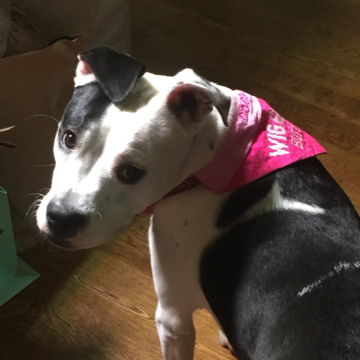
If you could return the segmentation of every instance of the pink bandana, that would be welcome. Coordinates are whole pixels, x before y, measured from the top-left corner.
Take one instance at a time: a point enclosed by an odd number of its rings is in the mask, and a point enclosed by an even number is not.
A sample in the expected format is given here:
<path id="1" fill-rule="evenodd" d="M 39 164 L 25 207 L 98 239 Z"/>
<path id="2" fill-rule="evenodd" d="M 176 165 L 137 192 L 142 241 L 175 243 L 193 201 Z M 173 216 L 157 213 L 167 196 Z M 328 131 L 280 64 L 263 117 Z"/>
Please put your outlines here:
<path id="1" fill-rule="evenodd" d="M 238 117 L 232 124 L 224 142 L 220 147 L 210 163 L 183 182 L 169 193 L 165 197 L 188 190 L 196 186 L 201 182 L 212 191 L 217 194 L 233 190 L 252 182 L 273 171 L 303 159 L 325 153 L 325 149 L 313 138 L 299 128 L 283 118 L 264 101 L 241 91 L 234 91 L 234 99 L 237 109 Z M 142 214 L 152 214 L 152 205 Z"/>
<path id="2" fill-rule="evenodd" d="M 234 91 L 234 99 L 236 103 L 238 115 L 237 119 L 231 124 L 231 128 L 227 137 L 209 164 L 194 174 L 201 182 L 216 194 L 223 193 L 243 186 L 277 169 L 303 159 L 325 153 L 325 149 L 314 139 L 299 128 L 283 118 L 264 101 L 241 91 Z"/>

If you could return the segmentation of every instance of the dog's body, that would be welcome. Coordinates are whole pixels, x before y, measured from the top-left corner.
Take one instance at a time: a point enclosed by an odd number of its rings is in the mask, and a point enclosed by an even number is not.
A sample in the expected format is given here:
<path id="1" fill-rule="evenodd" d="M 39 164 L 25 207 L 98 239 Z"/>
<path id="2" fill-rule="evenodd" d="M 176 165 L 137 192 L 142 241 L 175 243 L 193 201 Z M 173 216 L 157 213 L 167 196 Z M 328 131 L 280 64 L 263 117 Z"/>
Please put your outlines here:
<path id="1" fill-rule="evenodd" d="M 168 192 L 208 164 L 224 142 L 236 112 L 229 89 L 210 84 L 187 70 L 172 78 L 145 74 L 142 65 L 105 49 L 98 49 L 83 56 L 78 68 L 77 87 L 60 125 L 55 150 L 57 163 L 52 188 L 43 201 L 38 213 L 38 226 L 54 243 L 66 248 L 84 248 L 98 245 L 126 226 L 136 214 L 144 210 L 148 205 L 155 204 L 149 232 L 151 259 L 155 288 L 159 300 L 156 318 L 163 354 L 166 360 L 192 360 L 195 337 L 192 314 L 196 308 L 206 308 L 212 313 L 228 338 L 235 353 L 243 360 L 360 359 L 360 238 L 359 218 L 348 198 L 316 158 L 312 157 L 288 165 L 238 189 L 216 194 L 202 184 L 165 198 Z M 121 74 L 121 63 L 126 71 Z"/>

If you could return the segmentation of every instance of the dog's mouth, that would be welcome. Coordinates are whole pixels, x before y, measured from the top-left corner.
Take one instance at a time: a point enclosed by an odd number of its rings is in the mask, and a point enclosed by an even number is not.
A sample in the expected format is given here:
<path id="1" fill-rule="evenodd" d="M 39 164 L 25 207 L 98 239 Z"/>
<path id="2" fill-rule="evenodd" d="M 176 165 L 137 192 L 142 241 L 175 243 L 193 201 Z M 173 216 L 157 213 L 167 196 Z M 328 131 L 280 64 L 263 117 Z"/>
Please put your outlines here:
<path id="1" fill-rule="evenodd" d="M 47 240 L 52 244 L 59 248 L 69 250 L 76 250 L 77 248 L 70 240 L 66 239 L 61 239 L 50 234 L 47 234 L 46 237 Z"/>
<path id="2" fill-rule="evenodd" d="M 55 235 L 49 228 L 47 224 L 43 224 L 40 228 L 40 231 L 48 243 L 62 249 L 73 250 L 77 249 L 77 248 L 69 239 L 58 236 Z"/>
<path id="3" fill-rule="evenodd" d="M 89 249 L 100 245 L 108 241 L 120 232 L 124 231 L 133 218 L 129 216 L 126 212 L 120 213 L 120 216 L 116 217 L 108 211 L 109 216 L 103 216 L 105 211 L 100 212 L 95 210 L 95 206 L 80 204 L 80 205 L 69 202 L 62 201 L 62 198 L 48 197 L 43 200 L 37 212 L 37 224 L 41 233 L 47 242 L 61 249 L 72 250 Z M 77 199 L 74 195 L 72 199 Z M 117 221 L 119 217 L 122 221 Z"/>
<path id="4" fill-rule="evenodd" d="M 97 233 L 93 231 L 89 232 L 81 232 L 71 237 L 67 238 L 62 236 L 58 234 L 54 234 L 51 230 L 46 231 L 42 231 L 43 234 L 47 242 L 56 247 L 60 249 L 67 250 L 81 250 L 93 248 L 102 244 L 112 239 L 119 234 L 125 231 L 128 225 L 121 227 L 110 233 L 111 232 L 107 233 L 104 237 L 101 233 Z M 89 235 L 92 234 L 93 236 Z"/>

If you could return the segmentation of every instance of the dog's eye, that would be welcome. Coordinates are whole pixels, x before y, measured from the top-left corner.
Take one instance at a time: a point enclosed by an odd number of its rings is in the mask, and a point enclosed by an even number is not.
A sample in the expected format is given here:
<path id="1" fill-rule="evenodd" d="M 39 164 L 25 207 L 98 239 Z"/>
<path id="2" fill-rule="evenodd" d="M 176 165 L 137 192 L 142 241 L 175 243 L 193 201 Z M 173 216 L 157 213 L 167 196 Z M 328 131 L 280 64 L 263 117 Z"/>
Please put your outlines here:
<path id="1" fill-rule="evenodd" d="M 130 164 L 126 164 L 128 165 L 123 165 L 118 167 L 116 170 L 116 174 L 117 178 L 121 183 L 125 184 L 132 185 L 136 183 L 143 178 L 146 173 L 147 172 L 136 165 Z"/>
<path id="2" fill-rule="evenodd" d="M 77 138 L 76 137 L 75 133 L 69 130 L 68 130 L 64 132 L 62 139 L 63 144 L 69 149 L 73 149 L 75 147 Z"/>

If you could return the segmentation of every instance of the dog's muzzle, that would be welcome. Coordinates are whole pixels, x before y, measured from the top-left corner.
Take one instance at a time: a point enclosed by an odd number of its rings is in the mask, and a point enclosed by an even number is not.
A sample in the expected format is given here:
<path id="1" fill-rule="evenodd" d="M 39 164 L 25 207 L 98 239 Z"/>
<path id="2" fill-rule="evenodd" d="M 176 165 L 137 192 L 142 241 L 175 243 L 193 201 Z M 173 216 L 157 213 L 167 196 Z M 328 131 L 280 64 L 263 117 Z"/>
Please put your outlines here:
<path id="1" fill-rule="evenodd" d="M 47 206 L 46 219 L 49 232 L 47 236 L 50 241 L 61 247 L 70 249 L 75 248 L 68 239 L 77 235 L 86 226 L 89 221 L 89 215 L 78 210 L 72 204 L 64 203 L 56 199 L 52 199 Z"/>

